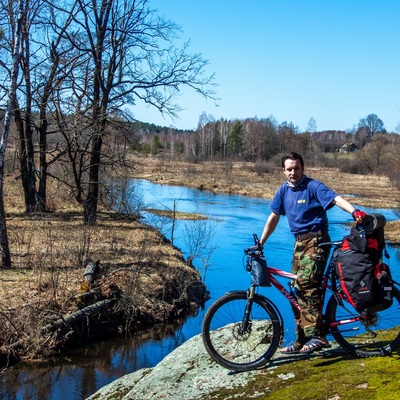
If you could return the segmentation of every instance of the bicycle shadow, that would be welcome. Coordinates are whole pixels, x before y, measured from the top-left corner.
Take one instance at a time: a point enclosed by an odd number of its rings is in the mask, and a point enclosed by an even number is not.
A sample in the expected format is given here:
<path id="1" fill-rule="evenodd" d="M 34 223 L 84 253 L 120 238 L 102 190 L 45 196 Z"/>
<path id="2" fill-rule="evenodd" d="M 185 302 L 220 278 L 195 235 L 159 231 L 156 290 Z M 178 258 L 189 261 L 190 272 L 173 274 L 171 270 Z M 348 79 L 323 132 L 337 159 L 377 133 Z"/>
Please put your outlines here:
<path id="1" fill-rule="evenodd" d="M 333 363 L 345 360 L 359 360 L 364 358 L 362 357 L 358 357 L 351 354 L 340 348 L 330 352 L 328 350 L 325 354 L 321 354 L 323 355 L 322 359 L 320 363 L 315 364 L 316 367 L 320 367 L 332 365 Z M 380 356 L 381 357 L 389 357 L 398 361 L 400 360 L 400 350 L 398 349 L 393 351 L 389 354 Z"/>
<path id="2" fill-rule="evenodd" d="M 321 359 L 320 363 L 315 364 L 315 366 L 328 366 L 334 363 L 339 362 L 345 360 L 354 360 L 359 359 L 362 357 L 357 357 L 347 352 L 340 347 L 336 345 L 332 345 L 331 348 L 326 349 L 322 351 L 311 353 L 305 354 L 283 355 L 278 356 L 272 359 L 270 363 L 269 367 L 283 365 L 288 363 L 292 363 L 296 361 L 304 360 L 309 359 Z M 389 356 L 396 359 L 400 360 L 400 350 L 394 350 Z"/>
<path id="3" fill-rule="evenodd" d="M 344 360 L 358 360 L 362 357 L 357 357 L 347 352 L 335 343 L 330 348 L 320 351 L 304 354 L 296 354 L 284 355 L 279 353 L 279 349 L 277 352 L 269 362 L 256 370 L 265 370 L 265 369 L 277 367 L 299 361 L 321 359 L 320 363 L 315 364 L 316 367 L 322 367 L 331 365 Z M 400 360 L 400 350 L 395 350 L 388 356 L 397 359 L 395 360 Z M 230 375 L 241 373 L 237 371 L 230 371 Z"/>
<path id="4" fill-rule="evenodd" d="M 338 346 L 330 346 L 332 347 L 323 350 L 310 353 L 302 354 L 297 354 L 285 355 L 281 354 L 276 356 L 271 359 L 270 363 L 263 367 L 275 367 L 298 361 L 313 359 L 321 359 L 323 364 L 327 365 L 343 360 L 350 360 L 355 358 L 354 356 L 348 353 L 342 349 Z"/>

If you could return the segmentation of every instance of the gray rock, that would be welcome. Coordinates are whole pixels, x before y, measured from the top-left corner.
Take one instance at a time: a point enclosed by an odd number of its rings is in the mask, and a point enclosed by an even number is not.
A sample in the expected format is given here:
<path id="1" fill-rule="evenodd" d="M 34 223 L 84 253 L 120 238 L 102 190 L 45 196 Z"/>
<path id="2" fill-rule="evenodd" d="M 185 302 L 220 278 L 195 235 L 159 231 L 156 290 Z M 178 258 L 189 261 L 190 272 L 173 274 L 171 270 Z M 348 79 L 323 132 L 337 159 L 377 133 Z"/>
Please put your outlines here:
<path id="1" fill-rule="evenodd" d="M 235 373 L 220 366 L 210 358 L 203 345 L 201 335 L 197 335 L 181 345 L 168 355 L 158 364 L 153 368 L 146 368 L 124 376 L 109 384 L 99 390 L 86 400 L 197 400 L 213 398 L 210 394 L 221 389 L 237 388 L 237 395 L 260 374 L 266 373 L 271 374 L 277 373 L 281 364 L 291 363 L 302 359 L 318 357 L 329 352 L 335 352 L 339 349 L 336 343 L 331 343 L 330 349 L 319 354 L 306 355 L 282 355 L 278 350 L 273 357 L 273 360 L 262 369 L 239 373 Z M 294 378 L 295 374 L 277 375 L 283 381 Z M 266 393 L 269 388 L 265 388 Z"/>
<path id="2" fill-rule="evenodd" d="M 167 400 L 198 400 L 209 393 L 222 388 L 232 388 L 246 385 L 250 376 L 256 375 L 255 371 L 236 374 L 220 366 L 212 360 L 206 352 L 200 334 L 190 339 L 164 358 L 158 365 L 153 368 L 142 369 L 131 374 L 122 377 L 102 388 L 87 399 L 90 400 L 129 400 L 156 400 L 160 399 Z"/>

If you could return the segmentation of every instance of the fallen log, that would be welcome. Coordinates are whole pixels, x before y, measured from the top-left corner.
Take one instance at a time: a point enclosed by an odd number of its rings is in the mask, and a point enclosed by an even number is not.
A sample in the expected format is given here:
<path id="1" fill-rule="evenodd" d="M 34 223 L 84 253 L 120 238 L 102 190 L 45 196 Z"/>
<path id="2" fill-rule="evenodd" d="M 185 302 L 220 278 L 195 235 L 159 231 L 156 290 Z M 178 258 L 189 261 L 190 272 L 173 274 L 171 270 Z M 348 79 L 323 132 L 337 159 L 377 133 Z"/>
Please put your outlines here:
<path id="1" fill-rule="evenodd" d="M 47 325 L 42 328 L 42 333 L 53 332 L 59 328 L 66 325 L 70 324 L 82 318 L 93 314 L 103 309 L 111 304 L 111 303 L 116 301 L 116 299 L 105 299 L 81 309 L 75 312 L 68 315 L 64 316 L 57 320 Z"/>

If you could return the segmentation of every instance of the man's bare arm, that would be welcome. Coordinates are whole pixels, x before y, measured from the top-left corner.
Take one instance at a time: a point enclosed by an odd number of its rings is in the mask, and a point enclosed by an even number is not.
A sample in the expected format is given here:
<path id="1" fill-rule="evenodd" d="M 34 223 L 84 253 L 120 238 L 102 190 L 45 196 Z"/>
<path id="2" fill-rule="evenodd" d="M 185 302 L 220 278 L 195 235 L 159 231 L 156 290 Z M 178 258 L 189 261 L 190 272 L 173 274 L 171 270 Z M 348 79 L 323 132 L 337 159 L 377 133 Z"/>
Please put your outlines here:
<path id="1" fill-rule="evenodd" d="M 272 212 L 269 216 L 264 227 L 263 232 L 261 236 L 260 243 L 261 245 L 265 245 L 264 244 L 275 229 L 279 221 L 280 217 L 280 215 Z"/>

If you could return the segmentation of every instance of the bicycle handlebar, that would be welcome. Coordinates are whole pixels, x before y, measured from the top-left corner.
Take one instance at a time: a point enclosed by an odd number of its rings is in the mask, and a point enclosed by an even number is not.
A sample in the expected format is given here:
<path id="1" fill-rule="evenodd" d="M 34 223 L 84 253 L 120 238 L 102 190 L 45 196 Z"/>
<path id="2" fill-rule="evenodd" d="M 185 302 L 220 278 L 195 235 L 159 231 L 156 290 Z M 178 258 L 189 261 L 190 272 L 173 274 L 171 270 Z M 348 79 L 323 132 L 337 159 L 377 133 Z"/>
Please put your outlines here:
<path id="1" fill-rule="evenodd" d="M 254 232 L 253 237 L 255 245 L 249 248 L 244 249 L 245 254 L 249 256 L 258 256 L 263 255 L 263 246 L 261 245 L 257 235 Z M 322 247 L 331 246 L 340 247 L 342 243 L 342 240 L 338 240 L 340 241 L 335 241 L 325 242 L 318 244 L 318 247 Z"/>
<path id="2" fill-rule="evenodd" d="M 257 234 L 254 233 L 253 236 L 254 241 L 255 245 L 249 248 L 244 249 L 245 254 L 249 256 L 262 256 L 263 254 L 263 248 L 258 238 Z"/>

